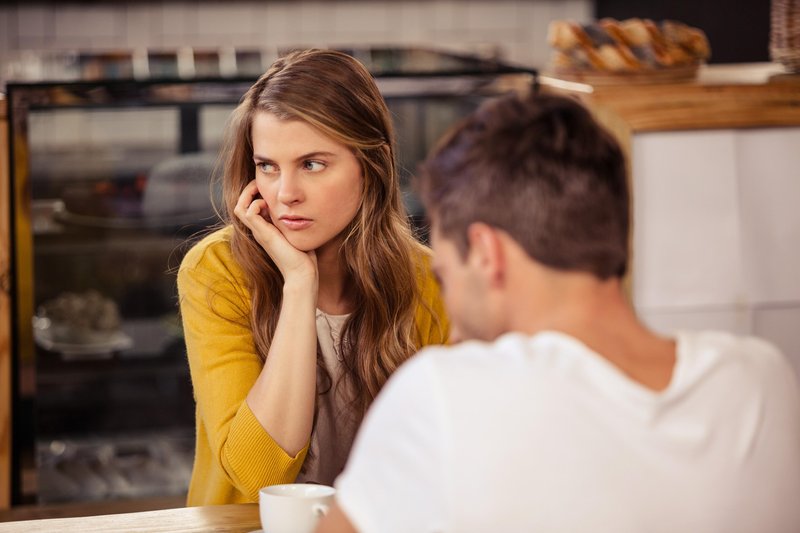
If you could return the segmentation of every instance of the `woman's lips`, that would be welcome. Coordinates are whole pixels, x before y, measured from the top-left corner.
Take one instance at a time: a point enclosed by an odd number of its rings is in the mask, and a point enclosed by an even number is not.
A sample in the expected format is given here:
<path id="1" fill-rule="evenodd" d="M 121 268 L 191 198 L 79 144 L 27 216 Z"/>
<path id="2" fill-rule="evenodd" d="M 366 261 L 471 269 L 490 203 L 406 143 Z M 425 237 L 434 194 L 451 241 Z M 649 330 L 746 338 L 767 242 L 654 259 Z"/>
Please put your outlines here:
<path id="1" fill-rule="evenodd" d="M 280 220 L 287 229 L 294 230 L 301 230 L 306 228 L 310 226 L 313 222 L 312 220 L 304 218 L 298 217 L 281 217 Z"/>

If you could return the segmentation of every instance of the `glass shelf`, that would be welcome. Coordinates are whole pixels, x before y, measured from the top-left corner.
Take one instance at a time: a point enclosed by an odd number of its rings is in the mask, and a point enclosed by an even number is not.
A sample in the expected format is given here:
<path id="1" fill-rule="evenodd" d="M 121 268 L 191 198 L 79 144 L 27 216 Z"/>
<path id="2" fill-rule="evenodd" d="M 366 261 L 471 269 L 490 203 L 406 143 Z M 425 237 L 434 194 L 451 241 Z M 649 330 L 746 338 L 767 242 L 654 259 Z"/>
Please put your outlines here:
<path id="1" fill-rule="evenodd" d="M 76 490 L 69 495 L 21 487 L 21 479 L 31 479 L 26 465 L 36 468 L 43 481 L 56 480 L 66 487 L 71 484 L 55 475 L 52 467 L 64 458 L 52 450 L 67 442 L 81 461 L 69 467 L 85 473 L 91 453 L 104 453 L 128 439 L 150 434 L 155 439 L 169 431 L 191 432 L 194 425 L 194 403 L 178 315 L 175 273 L 191 238 L 216 223 L 213 201 L 219 202 L 219 190 L 210 186 L 227 118 L 255 77 L 195 77 L 189 79 L 112 79 L 8 84 L 14 212 L 13 243 L 16 261 L 14 272 L 15 343 L 14 462 L 17 474 L 12 496 L 16 503 L 78 501 L 107 497 L 153 497 L 175 493 L 175 484 L 150 480 Z M 398 139 L 398 158 L 407 210 L 420 235 L 425 239 L 424 212 L 408 186 L 412 172 L 446 129 L 489 97 L 534 83 L 536 72 L 474 58 L 420 49 L 365 48 L 348 50 L 373 72 L 394 118 Z M 65 295 L 86 299 L 91 292 L 99 295 L 118 317 L 105 340 L 69 341 L 33 329 L 33 317 Z M 63 315 L 59 326 L 93 329 L 89 312 Z M 96 72 L 114 72 L 128 78 L 124 69 L 104 70 L 98 66 Z"/>

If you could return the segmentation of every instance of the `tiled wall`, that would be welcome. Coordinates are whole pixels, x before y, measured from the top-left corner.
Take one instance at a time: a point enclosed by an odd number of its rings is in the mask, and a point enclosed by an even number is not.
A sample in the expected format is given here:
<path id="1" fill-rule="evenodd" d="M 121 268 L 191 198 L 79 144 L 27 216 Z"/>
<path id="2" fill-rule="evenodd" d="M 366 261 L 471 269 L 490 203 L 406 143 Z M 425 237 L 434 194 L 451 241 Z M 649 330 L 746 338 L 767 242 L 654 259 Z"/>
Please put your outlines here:
<path id="1" fill-rule="evenodd" d="M 800 215 L 796 201 L 800 196 L 800 182 L 797 178 L 800 165 L 800 127 L 679 131 L 636 133 L 632 145 L 633 191 L 633 301 L 640 314 L 651 327 L 668 334 L 681 329 L 713 329 L 760 336 L 776 344 L 790 358 L 800 378 L 800 247 Z"/>
<path id="2" fill-rule="evenodd" d="M 83 3 L 55 2 L 0 6 L 0 64 L 5 66 L 26 51 L 99 50 L 138 48 L 213 47 L 222 45 L 265 48 L 304 45 L 397 45 L 424 44 L 491 54 L 497 51 L 508 61 L 542 67 L 548 59 L 546 32 L 548 21 L 557 18 L 570 18 L 580 21 L 588 20 L 592 13 L 592 0 L 359 0 L 235 1 L 225 2 L 160 0 L 144 2 L 124 1 Z"/>

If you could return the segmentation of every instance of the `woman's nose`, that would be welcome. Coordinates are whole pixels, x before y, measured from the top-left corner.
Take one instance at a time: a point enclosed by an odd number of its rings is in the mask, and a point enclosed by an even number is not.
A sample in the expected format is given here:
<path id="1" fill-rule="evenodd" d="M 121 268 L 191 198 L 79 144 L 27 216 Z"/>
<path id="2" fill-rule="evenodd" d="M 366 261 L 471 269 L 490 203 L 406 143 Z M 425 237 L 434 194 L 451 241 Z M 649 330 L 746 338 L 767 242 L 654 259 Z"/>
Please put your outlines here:
<path id="1" fill-rule="evenodd" d="M 302 186 L 300 182 L 300 178 L 296 173 L 286 172 L 281 175 L 279 185 L 278 195 L 277 198 L 279 202 L 289 205 L 298 203 L 303 201 L 304 197 Z"/>

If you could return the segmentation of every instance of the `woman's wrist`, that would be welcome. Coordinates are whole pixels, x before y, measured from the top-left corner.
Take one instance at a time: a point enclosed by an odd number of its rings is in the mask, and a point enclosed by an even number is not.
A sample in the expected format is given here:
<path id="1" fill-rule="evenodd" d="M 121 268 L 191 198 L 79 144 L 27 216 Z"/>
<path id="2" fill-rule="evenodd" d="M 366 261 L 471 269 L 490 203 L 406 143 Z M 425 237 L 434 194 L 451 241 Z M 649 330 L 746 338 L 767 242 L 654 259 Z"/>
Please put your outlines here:
<path id="1" fill-rule="evenodd" d="M 309 277 L 295 277 L 284 280 L 283 293 L 284 298 L 290 298 L 294 299 L 305 296 L 311 296 L 316 302 L 317 286 L 316 279 Z"/>

